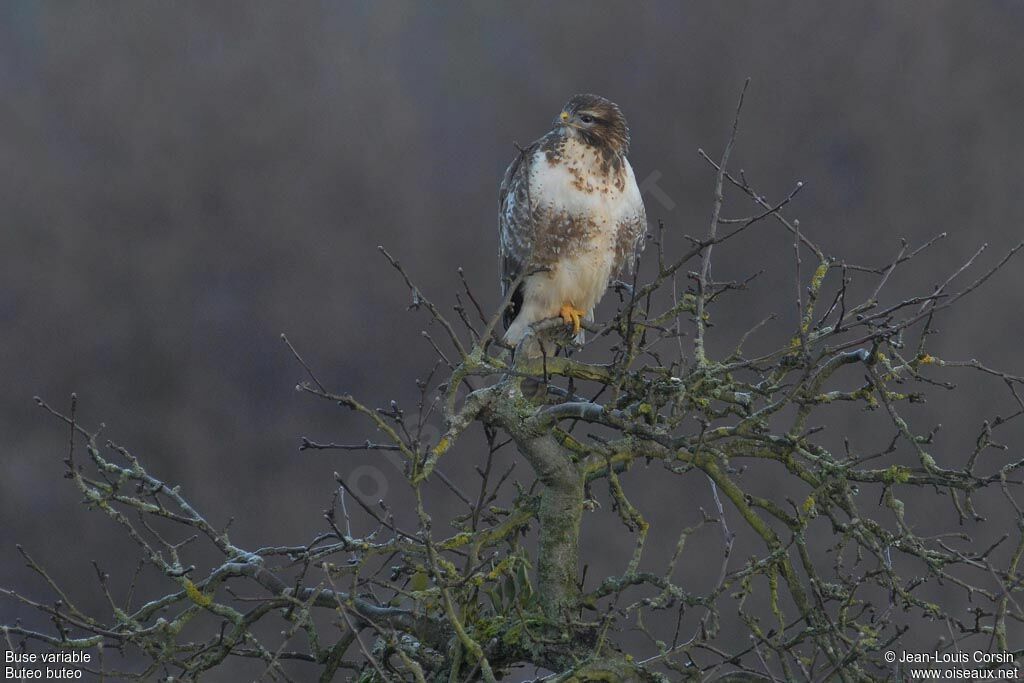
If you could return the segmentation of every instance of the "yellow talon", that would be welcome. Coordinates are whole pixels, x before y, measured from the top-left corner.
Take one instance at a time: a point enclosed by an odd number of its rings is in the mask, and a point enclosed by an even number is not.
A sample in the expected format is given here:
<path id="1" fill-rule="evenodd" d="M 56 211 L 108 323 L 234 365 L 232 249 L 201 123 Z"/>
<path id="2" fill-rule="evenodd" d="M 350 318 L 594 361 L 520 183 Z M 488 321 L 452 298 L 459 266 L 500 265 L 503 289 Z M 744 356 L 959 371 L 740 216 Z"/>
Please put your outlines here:
<path id="1" fill-rule="evenodd" d="M 560 315 L 566 325 L 572 325 L 574 335 L 578 335 L 581 330 L 581 323 L 582 319 L 585 315 L 585 311 L 576 308 L 570 304 L 564 304 L 560 310 Z"/>

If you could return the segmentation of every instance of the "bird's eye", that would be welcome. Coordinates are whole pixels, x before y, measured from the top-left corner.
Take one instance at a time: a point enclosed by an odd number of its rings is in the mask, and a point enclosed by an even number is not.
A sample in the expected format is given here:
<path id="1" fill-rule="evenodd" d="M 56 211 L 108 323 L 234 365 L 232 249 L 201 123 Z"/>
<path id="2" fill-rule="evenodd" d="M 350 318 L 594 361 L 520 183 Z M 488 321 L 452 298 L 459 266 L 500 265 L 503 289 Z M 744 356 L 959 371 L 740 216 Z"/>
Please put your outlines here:
<path id="1" fill-rule="evenodd" d="M 595 119 L 592 115 L 585 114 L 580 117 L 580 119 L 583 123 L 588 124 L 593 123 Z"/>

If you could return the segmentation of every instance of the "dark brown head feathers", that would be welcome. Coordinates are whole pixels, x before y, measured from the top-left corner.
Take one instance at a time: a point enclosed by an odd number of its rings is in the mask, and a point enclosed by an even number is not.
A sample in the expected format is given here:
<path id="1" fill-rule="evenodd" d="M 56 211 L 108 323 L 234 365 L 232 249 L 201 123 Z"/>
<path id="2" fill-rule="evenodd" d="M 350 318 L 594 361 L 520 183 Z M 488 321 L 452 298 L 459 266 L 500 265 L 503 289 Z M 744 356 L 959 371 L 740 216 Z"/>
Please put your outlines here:
<path id="1" fill-rule="evenodd" d="M 627 154 L 629 145 L 629 130 L 625 119 L 619 106 L 606 98 L 593 94 L 579 94 L 574 96 L 567 102 L 555 123 L 570 129 L 584 141 L 595 146 L 604 148 L 616 154 Z"/>

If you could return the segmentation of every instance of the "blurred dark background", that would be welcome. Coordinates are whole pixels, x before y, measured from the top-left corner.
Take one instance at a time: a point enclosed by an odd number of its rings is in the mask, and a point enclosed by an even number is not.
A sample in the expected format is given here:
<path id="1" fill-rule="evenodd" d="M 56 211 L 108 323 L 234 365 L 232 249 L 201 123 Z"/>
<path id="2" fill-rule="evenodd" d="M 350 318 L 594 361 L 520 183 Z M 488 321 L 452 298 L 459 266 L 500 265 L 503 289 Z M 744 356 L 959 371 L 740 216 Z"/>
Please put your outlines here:
<path id="1" fill-rule="evenodd" d="M 674 246 L 706 230 L 713 179 L 696 148 L 720 154 L 743 79 L 753 78 L 733 164 L 770 198 L 781 198 L 798 179 L 807 183 L 791 213 L 828 253 L 873 266 L 891 261 L 903 235 L 916 244 L 943 230 L 949 233 L 892 291 L 925 292 L 986 241 L 985 266 L 1021 238 L 1024 215 L 1020 153 L 1024 147 L 1024 4 L 1018 0 L 827 3 L 817 2 L 487 3 L 9 2 L 0 3 L 0 431 L 0 584 L 46 595 L 12 551 L 21 541 L 87 604 L 94 593 L 88 559 L 105 557 L 115 580 L 130 574 L 131 549 L 107 518 L 84 512 L 62 472 L 67 429 L 33 405 L 36 394 L 65 409 L 77 391 L 82 421 L 139 454 L 157 475 L 177 484 L 218 524 L 235 516 L 234 541 L 244 546 L 297 543 L 313 537 L 333 487 L 331 472 L 380 465 L 363 483 L 371 496 L 403 496 L 398 470 L 375 456 L 298 452 L 298 437 L 355 442 L 375 435 L 352 415 L 294 392 L 303 374 L 278 337 L 285 331 L 325 383 L 376 404 L 415 397 L 414 379 L 430 369 L 432 350 L 418 334 L 427 319 L 407 309 L 409 294 L 375 249 L 383 243 L 402 261 L 425 291 L 450 308 L 460 265 L 485 306 L 497 305 L 496 200 L 498 180 L 519 144 L 541 136 L 570 94 L 591 90 L 619 102 L 632 125 L 632 163 L 645 187 L 649 218 L 664 220 Z M 1020 371 L 1024 270 L 1014 263 L 942 324 L 941 353 Z M 735 278 L 766 268 L 758 290 L 744 295 L 713 333 L 722 350 L 770 310 L 784 315 L 765 335 L 783 339 L 793 304 L 791 238 L 766 223 L 739 245 L 717 252 L 716 275 Z M 960 373 L 958 402 L 942 396 L 919 413 L 925 425 L 943 421 L 943 445 L 934 451 L 939 464 L 961 462 L 982 417 L 1012 410 L 1004 386 Z M 697 480 L 691 493 L 667 491 L 644 501 L 670 538 L 695 518 L 707 485 Z M 617 531 L 623 554 L 609 559 L 608 572 L 625 566 L 633 539 Z M 592 541 L 615 516 L 598 513 L 585 532 Z M 445 463 L 456 474 L 476 456 L 467 448 Z M 732 196 L 727 216 L 751 214 L 750 204 Z M 850 436 L 887 441 L 889 428 Z M 4 601 L 3 621 L 27 613 Z M 836 415 L 839 432 L 859 419 Z"/>

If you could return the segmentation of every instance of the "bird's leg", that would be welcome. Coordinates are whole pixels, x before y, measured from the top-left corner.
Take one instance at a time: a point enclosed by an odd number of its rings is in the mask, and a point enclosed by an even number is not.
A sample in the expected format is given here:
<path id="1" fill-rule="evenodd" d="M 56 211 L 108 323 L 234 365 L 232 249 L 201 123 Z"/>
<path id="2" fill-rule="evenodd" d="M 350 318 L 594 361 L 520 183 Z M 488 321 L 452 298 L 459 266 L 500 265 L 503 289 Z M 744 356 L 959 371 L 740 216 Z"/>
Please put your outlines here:
<path id="1" fill-rule="evenodd" d="M 587 312 L 577 308 L 571 304 L 564 304 L 560 310 L 560 315 L 566 325 L 571 325 L 573 329 L 573 334 L 578 335 L 581 330 L 581 321 Z"/>

